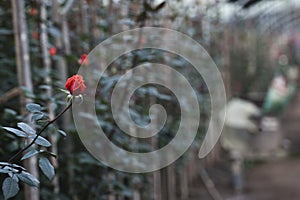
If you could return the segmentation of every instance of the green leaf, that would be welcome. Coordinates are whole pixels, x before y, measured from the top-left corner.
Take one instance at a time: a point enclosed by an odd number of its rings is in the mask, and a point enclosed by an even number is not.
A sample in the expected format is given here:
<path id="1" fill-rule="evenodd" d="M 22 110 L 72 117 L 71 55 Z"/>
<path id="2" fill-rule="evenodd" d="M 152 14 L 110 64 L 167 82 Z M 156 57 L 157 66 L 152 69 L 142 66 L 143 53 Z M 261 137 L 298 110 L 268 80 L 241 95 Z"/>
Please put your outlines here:
<path id="1" fill-rule="evenodd" d="M 14 134 L 19 137 L 25 137 L 28 135 L 26 133 L 17 129 L 8 127 L 4 127 L 2 128 Z"/>
<path id="2" fill-rule="evenodd" d="M 38 154 L 40 152 L 34 149 L 32 150 L 31 150 L 24 155 L 21 159 L 22 160 L 26 159 Z"/>
<path id="3" fill-rule="evenodd" d="M 26 109 L 30 112 L 32 113 L 37 112 L 41 112 L 42 108 L 39 104 L 31 103 L 30 103 L 26 105 Z"/>
<path id="4" fill-rule="evenodd" d="M 11 173 L 24 171 L 26 169 L 24 168 L 23 167 L 18 165 L 5 162 L 0 162 L 0 173 L 6 173 L 10 175 Z"/>
<path id="5" fill-rule="evenodd" d="M 10 171 L 11 170 L 5 169 L 0 168 L 0 173 L 9 173 Z"/>
<path id="6" fill-rule="evenodd" d="M 42 113 L 35 113 L 34 115 L 33 113 L 31 120 L 33 121 L 37 121 L 43 118 L 44 116 L 44 114 Z"/>
<path id="7" fill-rule="evenodd" d="M 39 150 L 39 153 L 42 154 L 51 156 L 55 158 L 58 156 L 52 152 L 44 150 Z"/>
<path id="8" fill-rule="evenodd" d="M 52 180 L 55 174 L 54 168 L 53 166 L 47 158 L 43 157 L 42 156 L 39 160 L 39 166 L 42 171 L 46 176 L 49 180 Z"/>
<path id="9" fill-rule="evenodd" d="M 59 90 L 69 95 L 71 93 L 67 90 L 59 88 Z"/>
<path id="10" fill-rule="evenodd" d="M 19 180 L 15 173 L 11 172 L 7 174 L 15 181 L 18 182 Z"/>
<path id="11" fill-rule="evenodd" d="M 36 99 L 36 97 L 33 92 L 26 87 L 25 86 L 21 86 L 20 89 L 24 92 L 26 97 L 34 99 L 35 97 Z"/>
<path id="12" fill-rule="evenodd" d="M 20 180 L 25 183 L 29 185 L 30 186 L 38 187 L 39 186 L 39 182 L 34 176 L 27 172 L 23 171 L 20 173 L 18 173 L 16 174 L 19 179 Z"/>
<path id="13" fill-rule="evenodd" d="M 17 112 L 15 110 L 7 108 L 4 109 L 4 114 L 6 114 L 10 116 L 16 116 L 17 114 Z"/>
<path id="14" fill-rule="evenodd" d="M 48 147 L 52 146 L 51 145 L 51 143 L 46 139 L 41 136 L 38 136 L 38 137 L 35 142 L 37 144 L 41 146 Z M 30 139 L 34 139 L 36 136 L 37 135 L 33 135 L 29 136 Z"/>
<path id="15" fill-rule="evenodd" d="M 23 130 L 23 131 L 29 135 L 33 135 L 37 132 L 27 124 L 22 122 L 18 123 L 17 126 Z"/>
<path id="16" fill-rule="evenodd" d="M 68 135 L 62 130 L 58 130 L 59 133 L 65 137 Z"/>
<path id="17" fill-rule="evenodd" d="M 12 167 L 19 170 L 27 170 L 25 168 L 21 166 L 16 164 L 12 164 Z"/>
<path id="18" fill-rule="evenodd" d="M 18 192 L 19 191 L 19 187 L 18 182 L 16 182 L 13 178 L 9 177 L 7 177 L 4 181 L 2 185 L 2 189 L 4 197 L 4 199 L 8 199 L 15 196 Z"/>
<path id="19" fill-rule="evenodd" d="M 41 85 L 40 84 L 39 89 L 43 89 L 47 90 L 51 89 L 51 86 L 49 85 Z"/>

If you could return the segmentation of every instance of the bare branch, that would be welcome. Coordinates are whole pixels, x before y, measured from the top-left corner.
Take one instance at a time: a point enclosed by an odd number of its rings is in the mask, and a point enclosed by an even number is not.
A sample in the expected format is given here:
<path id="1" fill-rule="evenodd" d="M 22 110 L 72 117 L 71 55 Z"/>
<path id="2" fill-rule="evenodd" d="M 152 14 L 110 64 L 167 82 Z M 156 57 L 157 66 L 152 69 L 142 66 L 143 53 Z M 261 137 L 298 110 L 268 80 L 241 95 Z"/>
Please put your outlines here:
<path id="1" fill-rule="evenodd" d="M 3 95 L 0 98 L 0 104 L 1 104 L 5 103 L 11 99 L 12 99 L 20 95 L 22 91 L 21 90 L 20 88 L 16 87 L 14 88 L 13 88 L 8 91 Z"/>

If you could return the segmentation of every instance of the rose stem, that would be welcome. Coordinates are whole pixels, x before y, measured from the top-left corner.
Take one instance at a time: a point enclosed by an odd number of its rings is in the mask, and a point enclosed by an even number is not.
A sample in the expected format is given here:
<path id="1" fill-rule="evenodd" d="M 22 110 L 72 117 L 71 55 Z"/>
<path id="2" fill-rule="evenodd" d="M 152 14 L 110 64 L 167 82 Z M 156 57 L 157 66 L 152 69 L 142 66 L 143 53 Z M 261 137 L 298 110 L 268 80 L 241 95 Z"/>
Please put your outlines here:
<path id="1" fill-rule="evenodd" d="M 25 147 L 22 149 L 21 149 L 13 156 L 8 160 L 8 163 L 10 163 L 21 154 L 34 144 L 37 139 L 47 127 L 53 123 L 69 109 L 72 105 L 72 101 L 70 101 L 70 102 L 61 113 L 60 113 L 53 119 L 49 121 L 48 122 L 37 134 L 33 140 L 32 140 L 30 144 L 29 144 Z"/>

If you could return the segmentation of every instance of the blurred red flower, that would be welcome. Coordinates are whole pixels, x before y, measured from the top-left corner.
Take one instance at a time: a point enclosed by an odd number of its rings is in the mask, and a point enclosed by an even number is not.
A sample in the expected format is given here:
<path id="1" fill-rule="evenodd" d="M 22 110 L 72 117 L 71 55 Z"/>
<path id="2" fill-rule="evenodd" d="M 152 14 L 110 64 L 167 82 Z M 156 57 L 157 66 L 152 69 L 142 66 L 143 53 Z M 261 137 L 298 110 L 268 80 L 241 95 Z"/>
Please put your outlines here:
<path id="1" fill-rule="evenodd" d="M 33 8 L 30 8 L 29 13 L 29 14 L 33 16 L 37 15 L 38 11 L 37 13 L 37 9 Z"/>
<path id="2" fill-rule="evenodd" d="M 49 47 L 49 54 L 52 56 L 57 54 L 57 49 L 55 47 L 51 47 L 50 49 Z"/>
<path id="3" fill-rule="evenodd" d="M 33 34 L 32 35 L 33 39 L 38 40 L 39 36 L 39 33 L 36 31 L 35 31 L 31 33 Z"/>
<path id="4" fill-rule="evenodd" d="M 82 76 L 80 75 L 73 75 L 73 76 L 67 79 L 65 86 L 66 89 L 69 90 L 72 95 L 78 95 L 84 92 L 86 88 L 85 84 L 83 83 L 86 81 L 84 81 Z"/>
<path id="5" fill-rule="evenodd" d="M 85 64 L 87 65 L 88 63 L 88 55 L 86 54 L 82 54 L 78 62 L 79 62 L 80 65 Z"/>

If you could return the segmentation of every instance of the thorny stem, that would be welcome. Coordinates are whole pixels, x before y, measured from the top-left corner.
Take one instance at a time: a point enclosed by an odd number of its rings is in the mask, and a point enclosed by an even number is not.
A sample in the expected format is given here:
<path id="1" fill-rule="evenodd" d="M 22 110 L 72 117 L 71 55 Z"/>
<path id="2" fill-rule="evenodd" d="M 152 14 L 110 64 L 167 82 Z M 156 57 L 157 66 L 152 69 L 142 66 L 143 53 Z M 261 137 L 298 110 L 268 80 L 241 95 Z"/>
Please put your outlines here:
<path id="1" fill-rule="evenodd" d="M 22 149 L 21 149 L 14 155 L 8 160 L 8 163 L 13 163 L 11 162 L 15 159 L 30 147 L 34 144 L 37 139 L 47 127 L 53 123 L 69 109 L 72 105 L 72 101 L 70 101 L 70 103 L 66 106 L 64 110 L 58 114 L 55 118 L 49 121 L 48 122 L 37 134 L 33 140 L 26 146 Z"/>

